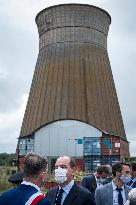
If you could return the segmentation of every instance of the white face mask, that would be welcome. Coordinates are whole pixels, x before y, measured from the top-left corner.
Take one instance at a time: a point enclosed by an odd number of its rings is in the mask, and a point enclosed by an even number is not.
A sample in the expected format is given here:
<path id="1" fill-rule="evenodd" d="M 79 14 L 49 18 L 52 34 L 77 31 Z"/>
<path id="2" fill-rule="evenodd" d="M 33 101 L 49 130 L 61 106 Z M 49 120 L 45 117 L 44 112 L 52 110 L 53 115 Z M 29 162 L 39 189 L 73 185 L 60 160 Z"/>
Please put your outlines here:
<path id="1" fill-rule="evenodd" d="M 67 180 L 67 176 L 65 175 L 67 175 L 67 171 L 69 170 L 65 169 L 59 167 L 53 171 L 55 171 L 55 178 L 56 182 L 60 184 L 66 181 Z"/>

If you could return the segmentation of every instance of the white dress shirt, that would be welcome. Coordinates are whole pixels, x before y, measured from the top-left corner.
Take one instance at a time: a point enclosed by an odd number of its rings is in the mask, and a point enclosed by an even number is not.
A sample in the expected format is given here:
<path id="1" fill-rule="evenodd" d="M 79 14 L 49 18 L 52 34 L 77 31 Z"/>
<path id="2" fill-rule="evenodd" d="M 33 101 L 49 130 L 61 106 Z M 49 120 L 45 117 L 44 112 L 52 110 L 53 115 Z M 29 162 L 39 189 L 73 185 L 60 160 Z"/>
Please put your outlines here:
<path id="1" fill-rule="evenodd" d="M 113 194 L 113 205 L 118 205 L 118 196 L 119 192 L 115 189 L 117 188 L 113 181 L 112 180 Z M 121 195 L 122 193 L 123 200 L 123 204 L 125 204 L 126 200 L 125 192 L 124 185 L 121 187 L 119 188 L 122 188 Z"/>
<path id="2" fill-rule="evenodd" d="M 94 174 L 96 182 L 97 188 L 102 186 L 104 185 L 100 183 L 100 179 L 97 178 L 95 174 Z"/>

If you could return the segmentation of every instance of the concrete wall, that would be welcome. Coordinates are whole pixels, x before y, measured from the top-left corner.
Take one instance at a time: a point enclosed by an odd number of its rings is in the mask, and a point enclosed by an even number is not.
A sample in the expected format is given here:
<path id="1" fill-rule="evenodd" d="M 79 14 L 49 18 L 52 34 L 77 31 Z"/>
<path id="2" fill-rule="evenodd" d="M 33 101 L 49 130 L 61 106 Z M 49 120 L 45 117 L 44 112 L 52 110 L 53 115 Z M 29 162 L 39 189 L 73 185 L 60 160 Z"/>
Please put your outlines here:
<path id="1" fill-rule="evenodd" d="M 79 144 L 83 141 L 78 139 L 83 139 L 83 137 L 101 137 L 102 133 L 97 129 L 85 123 L 79 121 L 69 120 L 61 120 L 63 121 L 58 121 L 50 124 L 42 128 L 35 132 L 34 138 L 35 138 L 34 146 L 34 150 L 35 152 L 39 152 L 44 155 L 47 156 L 52 156 L 56 157 L 62 155 L 67 155 L 72 156 L 79 157 L 83 156 L 83 144 Z"/>

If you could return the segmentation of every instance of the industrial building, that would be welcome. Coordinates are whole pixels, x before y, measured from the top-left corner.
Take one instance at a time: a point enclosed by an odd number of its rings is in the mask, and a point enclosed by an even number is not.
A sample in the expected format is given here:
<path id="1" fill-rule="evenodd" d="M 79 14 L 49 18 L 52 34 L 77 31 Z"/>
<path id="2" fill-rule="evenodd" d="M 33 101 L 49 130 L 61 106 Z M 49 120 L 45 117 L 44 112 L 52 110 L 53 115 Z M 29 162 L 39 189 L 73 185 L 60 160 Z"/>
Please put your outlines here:
<path id="1" fill-rule="evenodd" d="M 129 144 L 127 140 L 124 127 L 116 91 L 107 50 L 107 37 L 111 20 L 110 15 L 102 9 L 94 6 L 83 4 L 62 4 L 46 8 L 37 14 L 36 19 L 36 23 L 38 28 L 39 38 L 39 52 L 27 104 L 22 125 L 18 142 L 18 146 L 19 166 L 22 167 L 22 163 L 26 154 L 31 151 L 40 153 L 48 157 L 50 162 L 50 167 L 52 168 L 57 157 L 63 155 L 67 155 L 75 157 L 79 168 L 88 171 L 94 171 L 99 164 L 111 164 L 123 159 L 129 155 Z"/>

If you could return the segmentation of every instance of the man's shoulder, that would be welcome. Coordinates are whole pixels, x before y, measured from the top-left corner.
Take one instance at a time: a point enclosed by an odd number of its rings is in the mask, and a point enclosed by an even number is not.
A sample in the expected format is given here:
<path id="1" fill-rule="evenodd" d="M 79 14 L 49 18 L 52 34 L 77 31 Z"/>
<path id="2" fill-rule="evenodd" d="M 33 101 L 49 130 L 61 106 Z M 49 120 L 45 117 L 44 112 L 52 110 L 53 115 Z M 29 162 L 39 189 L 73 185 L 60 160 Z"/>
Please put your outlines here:
<path id="1" fill-rule="evenodd" d="M 124 185 L 124 188 L 128 191 L 129 191 L 133 188 L 127 185 Z"/>
<path id="2" fill-rule="evenodd" d="M 57 186 L 49 189 L 48 190 L 48 191 L 46 195 L 48 198 L 48 194 L 49 195 L 53 193 L 57 192 L 58 187 Z"/>
<path id="3" fill-rule="evenodd" d="M 80 194 L 88 195 L 89 194 L 90 196 L 91 192 L 89 190 L 84 187 L 81 186 L 75 183 L 73 188 L 76 188 L 77 192 Z"/>
<path id="4" fill-rule="evenodd" d="M 5 205 L 9 204 L 9 200 L 11 203 L 11 201 L 16 200 L 15 196 L 19 196 L 19 193 L 18 188 L 12 188 L 8 190 L 3 193 L 0 197 L 0 205 Z"/>
<path id="5" fill-rule="evenodd" d="M 82 180 L 86 180 L 86 181 L 90 180 L 95 179 L 95 176 L 93 175 L 87 175 L 89 176 L 84 176 Z"/>
<path id="6" fill-rule="evenodd" d="M 103 192 L 105 190 L 113 188 L 112 187 L 112 182 L 109 183 L 104 185 L 97 188 L 96 191 L 102 191 Z"/>
<path id="7" fill-rule="evenodd" d="M 11 195 L 16 192 L 18 192 L 18 187 L 9 189 L 6 191 L 2 193 L 1 197 L 5 197 Z"/>
<path id="8" fill-rule="evenodd" d="M 92 193 L 87 189 L 79 185 L 75 184 L 74 186 L 76 187 L 74 187 L 76 191 L 78 197 L 77 198 L 83 197 L 82 198 L 82 199 L 85 203 L 86 200 L 86 204 L 90 204 L 94 205 L 95 204 L 94 199 L 94 194 Z"/>

